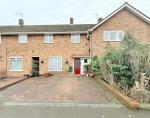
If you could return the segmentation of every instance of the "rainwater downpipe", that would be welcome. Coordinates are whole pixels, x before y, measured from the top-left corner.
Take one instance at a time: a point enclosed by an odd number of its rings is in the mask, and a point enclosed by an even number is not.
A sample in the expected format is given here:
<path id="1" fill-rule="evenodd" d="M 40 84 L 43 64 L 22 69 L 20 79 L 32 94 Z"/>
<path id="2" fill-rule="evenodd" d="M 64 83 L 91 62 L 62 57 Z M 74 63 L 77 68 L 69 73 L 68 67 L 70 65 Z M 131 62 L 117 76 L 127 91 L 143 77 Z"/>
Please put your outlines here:
<path id="1" fill-rule="evenodd" d="M 91 35 L 92 31 L 90 28 L 88 31 L 89 43 L 89 51 L 90 61 L 92 61 L 92 57 L 93 55 L 92 52 L 93 54 L 92 43 L 92 33 Z"/>
<path id="2" fill-rule="evenodd" d="M 5 52 L 5 54 L 6 58 L 5 56 L 6 60 L 5 62 L 6 62 L 5 66 L 6 64 L 5 71 L 5 77 L 7 77 L 7 71 L 8 67 L 6 66 L 8 66 L 7 62 L 8 64 L 7 59 L 8 61 L 7 56 L 7 36 L 5 39 L 6 44 L 5 42 L 5 49 L 6 47 Z"/>

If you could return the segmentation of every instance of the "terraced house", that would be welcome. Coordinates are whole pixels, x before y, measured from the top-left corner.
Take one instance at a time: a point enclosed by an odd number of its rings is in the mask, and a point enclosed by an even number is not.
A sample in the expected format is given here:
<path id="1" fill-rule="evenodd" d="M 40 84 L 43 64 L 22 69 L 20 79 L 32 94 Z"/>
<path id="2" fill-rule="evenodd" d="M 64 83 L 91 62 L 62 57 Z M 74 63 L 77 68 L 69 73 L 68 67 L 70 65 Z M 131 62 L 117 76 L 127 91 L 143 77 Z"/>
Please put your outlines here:
<path id="1" fill-rule="evenodd" d="M 46 73 L 63 74 L 84 74 L 84 65 L 90 63 L 91 57 L 102 54 L 104 51 L 107 42 L 115 46 L 120 44 L 125 34 L 128 32 L 132 33 L 136 38 L 145 43 L 149 43 L 150 37 L 150 18 L 129 4 L 125 3 L 112 13 L 108 16 L 96 24 L 73 24 L 73 18 L 70 19 L 70 24 L 62 25 L 24 25 L 22 20 L 20 20 L 20 24 L 17 26 L 0 26 L 0 35 L 1 33 L 0 42 L 0 76 L 17 77 L 21 77 L 27 74 L 29 74 L 34 70 L 38 74 L 42 75 Z"/>

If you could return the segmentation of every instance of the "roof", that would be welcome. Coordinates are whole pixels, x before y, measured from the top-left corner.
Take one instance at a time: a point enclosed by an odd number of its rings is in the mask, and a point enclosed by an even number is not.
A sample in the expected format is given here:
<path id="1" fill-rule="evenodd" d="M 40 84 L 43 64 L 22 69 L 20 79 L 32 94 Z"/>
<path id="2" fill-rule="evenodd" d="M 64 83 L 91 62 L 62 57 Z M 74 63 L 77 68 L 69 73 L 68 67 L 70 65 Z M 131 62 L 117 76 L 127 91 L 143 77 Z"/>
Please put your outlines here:
<path id="1" fill-rule="evenodd" d="M 141 19 L 149 24 L 150 24 L 150 18 L 138 10 L 132 6 L 127 2 L 125 2 L 125 3 L 113 12 L 106 17 L 100 22 L 91 29 L 91 31 L 95 30 L 97 28 L 112 17 L 119 12 L 125 8 L 129 10 L 130 12 L 134 14 L 138 17 L 141 18 Z"/>
<path id="2" fill-rule="evenodd" d="M 78 33 L 78 32 L 81 33 L 87 33 L 87 30 L 90 29 L 96 25 L 94 24 L 67 24 L 65 25 L 24 25 L 23 27 L 19 26 L 0 26 L 0 33 L 3 34 L 11 34 L 26 33 L 32 34 L 32 33 L 36 34 L 34 33 L 38 34 L 47 33 L 60 34 L 58 33 L 62 34 L 75 32 Z"/>
<path id="3" fill-rule="evenodd" d="M 97 24 L 74 24 L 58 25 L 24 25 L 23 27 L 19 26 L 0 26 L 0 34 L 9 34 L 7 35 L 16 34 L 26 33 L 29 34 L 44 34 L 48 33 L 53 34 L 62 34 L 79 33 L 87 33 L 87 32 L 90 28 L 92 32 L 94 30 L 97 28 L 102 24 L 108 20 L 120 11 L 124 9 L 125 8 L 127 9 L 138 17 L 141 18 L 141 19 L 149 24 L 150 24 L 150 18 L 132 6 L 126 2 L 116 10 L 106 17 L 100 22 Z"/>

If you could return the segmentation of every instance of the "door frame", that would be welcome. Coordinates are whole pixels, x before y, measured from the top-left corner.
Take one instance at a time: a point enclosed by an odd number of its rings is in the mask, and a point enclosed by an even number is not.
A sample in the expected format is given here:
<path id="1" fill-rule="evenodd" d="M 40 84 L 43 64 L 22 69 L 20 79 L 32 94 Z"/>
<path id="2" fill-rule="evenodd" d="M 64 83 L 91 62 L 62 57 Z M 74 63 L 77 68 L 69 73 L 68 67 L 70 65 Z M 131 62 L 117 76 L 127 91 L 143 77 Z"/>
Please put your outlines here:
<path id="1" fill-rule="evenodd" d="M 84 70 L 84 66 L 90 64 L 90 61 L 91 63 L 90 57 L 85 57 L 81 58 L 81 75 L 85 75 Z M 84 62 L 85 59 L 87 59 L 87 63 Z"/>
<path id="2" fill-rule="evenodd" d="M 38 56 L 32 56 L 31 65 L 31 69 L 32 67 L 33 58 L 39 58 L 39 69 L 38 73 L 40 76 L 40 57 Z"/>
<path id="3" fill-rule="evenodd" d="M 75 59 L 79 59 L 80 61 L 80 75 L 81 73 L 81 58 L 77 57 L 79 58 L 74 58 L 73 61 L 73 73 L 76 74 L 75 71 Z"/>

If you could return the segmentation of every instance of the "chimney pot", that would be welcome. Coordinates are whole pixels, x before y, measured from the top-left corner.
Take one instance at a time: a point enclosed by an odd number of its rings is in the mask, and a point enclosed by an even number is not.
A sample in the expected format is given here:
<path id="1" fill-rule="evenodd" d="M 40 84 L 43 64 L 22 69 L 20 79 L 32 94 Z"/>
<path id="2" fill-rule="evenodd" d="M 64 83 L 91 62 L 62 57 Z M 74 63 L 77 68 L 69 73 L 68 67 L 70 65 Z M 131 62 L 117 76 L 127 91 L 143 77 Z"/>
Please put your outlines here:
<path id="1" fill-rule="evenodd" d="M 24 20 L 23 19 L 19 19 L 19 26 L 23 27 L 22 26 L 24 25 Z"/>
<path id="2" fill-rule="evenodd" d="M 73 24 L 74 22 L 74 20 L 71 16 L 70 20 L 70 24 Z"/>
<path id="3" fill-rule="evenodd" d="M 98 21 L 96 22 L 100 23 L 103 19 L 104 18 L 98 18 Z"/>

